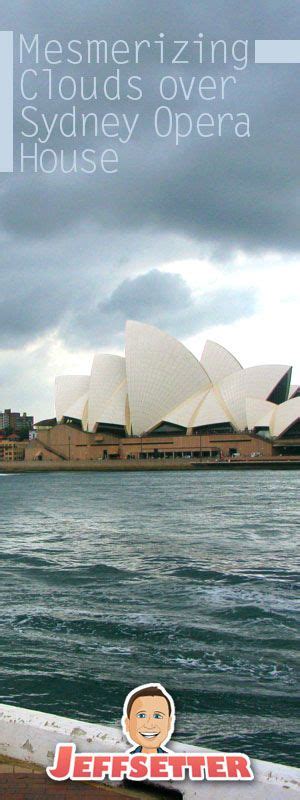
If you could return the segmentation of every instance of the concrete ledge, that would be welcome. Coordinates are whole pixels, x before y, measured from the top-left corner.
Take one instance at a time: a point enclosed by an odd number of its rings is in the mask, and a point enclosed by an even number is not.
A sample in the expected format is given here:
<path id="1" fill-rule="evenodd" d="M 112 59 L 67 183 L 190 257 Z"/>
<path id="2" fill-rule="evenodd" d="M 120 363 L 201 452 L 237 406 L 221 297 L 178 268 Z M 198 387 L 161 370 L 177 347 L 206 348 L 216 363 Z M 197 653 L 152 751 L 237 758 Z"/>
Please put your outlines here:
<path id="1" fill-rule="evenodd" d="M 293 458 L 289 459 L 273 458 L 269 460 L 259 459 L 220 461 L 198 461 L 191 459 L 164 459 L 140 460 L 121 460 L 89 461 L 26 461 L 0 462 L 0 473 L 40 473 L 64 471 L 122 472 L 163 471 L 222 471 L 257 470 L 293 470 L 300 469 L 300 459 Z"/>
<path id="2" fill-rule="evenodd" d="M 124 752 L 129 748 L 119 729 L 112 726 L 103 726 L 12 706 L 0 704 L 0 756 L 18 760 L 25 764 L 32 764 L 43 767 L 52 763 L 55 747 L 58 742 L 75 742 L 78 751 L 103 752 Z M 300 800 L 300 769 L 252 759 L 252 766 L 255 776 L 254 782 L 245 784 L 207 783 L 196 784 L 188 781 L 172 783 L 172 788 L 177 789 L 185 800 L 237 800 Z M 175 741 L 171 748 L 178 752 L 194 752 L 200 749 Z M 165 789 L 169 784 L 162 783 L 161 787 Z M 201 752 L 210 752 L 204 748 L 201 748 Z"/>

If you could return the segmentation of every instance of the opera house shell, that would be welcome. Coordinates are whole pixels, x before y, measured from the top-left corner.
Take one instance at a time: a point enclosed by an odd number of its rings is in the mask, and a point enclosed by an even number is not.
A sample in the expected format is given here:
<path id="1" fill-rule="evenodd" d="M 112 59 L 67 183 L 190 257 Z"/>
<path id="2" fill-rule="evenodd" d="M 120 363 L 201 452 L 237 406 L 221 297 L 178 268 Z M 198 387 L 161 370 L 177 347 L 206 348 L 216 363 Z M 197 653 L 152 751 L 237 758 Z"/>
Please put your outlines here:
<path id="1" fill-rule="evenodd" d="M 59 376 L 56 380 L 56 416 L 58 422 L 75 421 L 81 424 L 83 430 L 93 432 L 97 430 L 139 436 L 149 433 L 188 433 L 206 431 L 252 431 L 272 439 L 291 433 L 300 436 L 300 387 L 291 385 L 292 368 L 288 365 L 260 365 L 244 369 L 237 359 L 221 345 L 207 340 L 200 361 L 184 345 L 171 336 L 150 325 L 130 320 L 126 325 L 126 338 L 125 357 L 98 353 L 94 358 L 90 375 Z"/>

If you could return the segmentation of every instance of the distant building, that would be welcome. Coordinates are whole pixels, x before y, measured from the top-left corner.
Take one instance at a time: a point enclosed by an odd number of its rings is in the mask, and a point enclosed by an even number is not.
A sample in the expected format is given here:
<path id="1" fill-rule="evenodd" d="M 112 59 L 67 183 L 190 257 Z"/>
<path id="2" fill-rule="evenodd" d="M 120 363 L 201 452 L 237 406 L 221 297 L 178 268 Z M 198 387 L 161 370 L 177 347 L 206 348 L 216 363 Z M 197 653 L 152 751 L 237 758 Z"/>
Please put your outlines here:
<path id="1" fill-rule="evenodd" d="M 255 458 L 266 460 L 281 457 L 300 458 L 300 437 L 281 437 L 271 440 L 256 434 L 220 431 L 185 434 L 150 434 L 143 436 L 129 436 L 121 437 L 117 434 L 106 432 L 87 432 L 69 422 L 41 428 L 37 432 L 37 438 L 25 443 L 25 461 L 88 462 L 115 460 L 125 461 L 162 459 L 168 462 L 187 459 L 214 461 L 231 460 L 247 460 Z"/>
<path id="2" fill-rule="evenodd" d="M 35 432 L 46 430 L 51 430 L 51 428 L 55 427 L 57 423 L 57 422 L 56 418 L 53 418 L 49 419 L 45 419 L 38 422 L 34 425 Z"/>
<path id="3" fill-rule="evenodd" d="M 22 415 L 18 412 L 14 412 L 10 409 L 6 409 L 2 412 L 0 412 L 0 430 L 19 434 L 25 431 L 29 431 L 33 429 L 34 422 L 34 418 L 25 412 Z"/>
<path id="4" fill-rule="evenodd" d="M 25 457 L 26 442 L 15 441 L 10 439 L 0 439 L 0 461 L 4 462 L 23 461 Z"/>

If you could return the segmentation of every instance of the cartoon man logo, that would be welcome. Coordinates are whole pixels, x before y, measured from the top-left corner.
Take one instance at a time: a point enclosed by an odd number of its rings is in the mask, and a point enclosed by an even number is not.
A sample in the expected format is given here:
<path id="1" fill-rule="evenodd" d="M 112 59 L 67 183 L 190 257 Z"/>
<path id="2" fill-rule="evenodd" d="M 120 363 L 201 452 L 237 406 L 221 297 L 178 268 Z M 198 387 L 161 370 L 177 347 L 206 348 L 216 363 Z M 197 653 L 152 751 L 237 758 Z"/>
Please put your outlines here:
<path id="1" fill-rule="evenodd" d="M 122 725 L 123 732 L 128 740 L 136 747 L 129 753 L 140 753 L 149 754 L 171 752 L 162 747 L 171 737 L 174 730 L 175 720 L 175 709 L 173 699 L 161 684 L 144 684 L 131 691 L 126 697 L 123 708 Z"/>

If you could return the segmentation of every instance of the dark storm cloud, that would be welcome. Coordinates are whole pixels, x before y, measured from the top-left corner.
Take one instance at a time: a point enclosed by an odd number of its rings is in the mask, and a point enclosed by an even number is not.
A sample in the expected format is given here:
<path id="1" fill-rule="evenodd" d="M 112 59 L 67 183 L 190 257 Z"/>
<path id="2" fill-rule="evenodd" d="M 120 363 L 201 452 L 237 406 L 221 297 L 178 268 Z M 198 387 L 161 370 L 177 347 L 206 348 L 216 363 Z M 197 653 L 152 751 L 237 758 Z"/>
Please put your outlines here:
<path id="1" fill-rule="evenodd" d="M 123 339 L 124 328 L 127 319 L 133 319 L 153 324 L 180 338 L 188 337 L 209 327 L 233 322 L 241 318 L 250 316 L 255 311 L 255 297 L 253 292 L 224 288 L 209 292 L 196 298 L 180 274 L 166 273 L 154 269 L 134 279 L 125 279 L 111 294 L 107 300 L 90 309 L 87 315 L 79 314 L 76 320 L 72 320 L 68 335 L 71 342 L 77 334 L 81 344 L 85 339 L 90 345 L 97 341 L 97 346 L 120 343 Z"/>
<path id="2" fill-rule="evenodd" d="M 128 68 L 130 73 L 141 72 L 146 93 L 142 105 L 98 103 L 97 111 L 141 112 L 142 122 L 132 143 L 120 148 L 120 172 L 111 178 L 99 173 L 93 176 L 38 176 L 26 175 L 0 176 L 0 222 L 2 290 L 1 341 L 5 347 L 28 341 L 52 329 L 69 331 L 74 341 L 80 336 L 88 342 L 91 329 L 112 317 L 108 330 L 115 334 L 123 316 L 122 301 L 132 316 L 142 315 L 182 337 L 219 321 L 232 321 L 232 314 L 249 314 L 249 305 L 236 292 L 237 308 L 235 313 L 232 296 L 221 308 L 221 298 L 209 296 L 195 303 L 187 287 L 154 271 L 143 279 L 153 284 L 152 298 L 136 304 L 135 315 L 133 293 L 143 289 L 142 278 L 128 280 L 167 259 L 213 255 L 226 265 L 230 253 L 239 248 L 258 253 L 265 248 L 284 251 L 299 249 L 300 230 L 296 202 L 299 183 L 299 137 L 298 68 L 279 66 L 252 66 L 236 74 L 239 82 L 222 110 L 249 110 L 252 117 L 252 137 L 238 141 L 230 136 L 201 140 L 194 136 L 179 147 L 166 140 L 152 137 L 153 110 L 160 102 L 158 94 L 152 95 L 159 76 L 170 72 L 169 66 L 160 67 L 150 51 L 143 66 Z M 147 0 L 53 0 L 48 4 L 37 0 L 13 0 L 0 10 L 0 29 L 11 29 L 29 36 L 38 31 L 44 41 L 50 38 L 68 39 L 104 38 L 111 41 L 121 38 L 130 42 L 144 38 L 154 40 L 162 30 L 168 39 L 194 39 L 201 30 L 205 37 L 217 39 L 293 38 L 299 23 L 299 0 L 249 0 L 246 4 L 236 0 L 162 0 L 152 3 Z M 198 67 L 195 62 L 176 69 L 188 80 L 192 75 L 214 74 L 212 66 Z M 210 109 L 195 97 L 187 106 L 191 116 Z M 20 132 L 20 97 L 16 90 L 15 132 Z M 161 299 L 154 297 L 155 279 L 159 284 Z M 65 139 L 64 145 L 70 152 L 74 141 Z M 84 72 L 82 65 L 72 68 L 72 74 Z M 184 103 L 173 103 L 174 110 L 184 110 Z M 180 298 L 179 316 L 175 301 L 176 290 Z M 225 72 L 218 64 L 215 73 Z M 99 139 L 99 148 L 108 144 Z M 56 71 L 67 72 L 65 65 Z"/>
<path id="3" fill-rule="evenodd" d="M 113 235 L 103 230 L 98 231 L 91 223 L 87 231 L 84 226 L 72 237 L 57 233 L 49 248 L 49 238 L 32 241 L 27 235 L 22 241 L 22 249 L 18 242 L 5 243 L 1 257 L 1 268 L 3 275 L 0 297 L 0 335 L 1 349 L 7 349 L 25 344 L 48 332 L 56 330 L 66 338 L 66 344 L 72 340 L 78 343 L 79 334 L 88 343 L 90 334 L 88 325 L 91 303 L 111 294 L 123 275 L 149 269 L 153 262 L 150 236 L 125 231 Z M 202 255 L 199 250 L 182 238 L 165 235 L 160 238 L 160 259 L 164 261 L 184 258 L 188 244 L 192 256 Z M 80 331 L 72 330 L 77 324 L 77 318 L 81 320 Z M 97 342 L 102 334 L 98 331 L 96 336 Z"/>
<path id="4" fill-rule="evenodd" d="M 141 113 L 143 117 L 134 141 L 121 149 L 119 174 L 112 179 L 98 174 L 86 177 L 33 179 L 25 176 L 7 181 L 1 204 L 2 218 L 5 228 L 22 236 L 40 237 L 77 225 L 79 220 L 92 221 L 110 228 L 154 225 L 157 237 L 162 230 L 176 230 L 218 248 L 232 246 L 298 248 L 300 234 L 295 200 L 299 178 L 298 151 L 299 111 L 295 101 L 298 91 L 298 71 L 293 67 L 250 66 L 247 70 L 234 73 L 239 84 L 229 95 L 228 103 L 219 103 L 218 110 L 251 110 L 253 123 L 251 140 L 236 140 L 231 138 L 202 140 L 196 135 L 176 149 L 169 141 L 154 139 L 152 131 L 153 112 L 160 102 L 158 94 L 153 95 L 154 80 L 170 71 L 167 65 L 160 69 L 151 50 L 145 63 L 132 71 L 141 71 L 146 90 L 143 104 L 99 102 L 98 109 Z M 253 61 L 253 40 L 256 36 L 269 38 L 294 36 L 295 24 L 300 15 L 298 3 L 269 0 L 262 5 L 256 0 L 241 5 L 237 0 L 190 1 L 172 0 L 172 15 L 169 0 L 150 6 L 148 0 L 134 0 L 107 2 L 52 2 L 49 7 L 37 0 L 25 4 L 13 0 L 9 9 L 2 12 L 3 26 L 15 25 L 29 35 L 37 30 L 47 38 L 56 36 L 63 41 L 71 38 L 102 37 L 112 40 L 121 37 L 130 42 L 143 37 L 153 40 L 164 30 L 167 39 L 181 38 L 192 39 L 202 30 L 206 37 L 233 39 L 246 37 L 251 43 L 250 57 Z M 198 67 L 196 61 L 171 70 L 182 73 L 185 78 L 219 71 L 221 67 Z M 172 104 L 173 109 L 188 110 L 191 114 L 209 110 L 209 103 L 203 104 L 196 95 L 186 106 L 182 101 Z M 72 140 L 65 140 L 64 144 L 69 150 L 75 144 Z M 71 72 L 80 75 L 84 68 L 80 65 Z M 20 127 L 20 118 L 16 115 L 16 128 Z M 88 70 L 95 74 L 95 67 Z"/>

